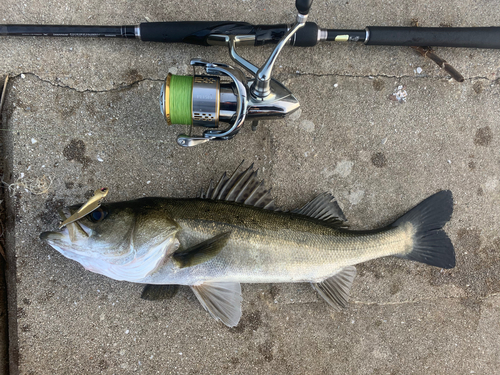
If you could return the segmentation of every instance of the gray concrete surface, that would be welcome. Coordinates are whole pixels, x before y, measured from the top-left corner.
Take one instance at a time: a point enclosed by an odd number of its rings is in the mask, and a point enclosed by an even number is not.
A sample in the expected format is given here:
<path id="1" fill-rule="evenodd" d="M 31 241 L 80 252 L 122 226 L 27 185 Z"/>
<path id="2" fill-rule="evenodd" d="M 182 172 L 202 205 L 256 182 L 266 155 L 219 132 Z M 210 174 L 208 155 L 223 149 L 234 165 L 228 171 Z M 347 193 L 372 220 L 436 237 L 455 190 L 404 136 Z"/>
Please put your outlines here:
<path id="1" fill-rule="evenodd" d="M 302 110 L 285 121 L 261 124 L 255 133 L 247 125 L 234 140 L 190 149 L 177 148 L 174 141 L 182 126 L 167 127 L 158 111 L 158 92 L 167 72 L 186 74 L 192 56 L 229 63 L 226 49 L 159 45 L 120 40 L 1 38 L 0 73 L 12 75 L 2 125 L 7 145 L 8 174 L 3 179 L 15 189 L 9 200 L 9 232 L 11 368 L 12 374 L 136 374 L 282 374 L 495 374 L 500 367 L 500 237 L 499 233 L 500 173 L 499 136 L 500 130 L 500 51 L 437 49 L 438 53 L 466 76 L 463 84 L 454 82 L 431 62 L 405 48 L 323 45 L 310 49 L 287 49 L 279 59 L 276 74 L 301 100 Z M 109 200 L 123 200 L 146 196 L 190 197 L 224 171 L 234 169 L 242 159 L 256 163 L 282 208 L 300 206 L 319 192 L 328 191 L 337 196 L 353 229 L 381 227 L 439 189 L 452 189 L 456 208 L 446 229 L 456 248 L 457 268 L 448 271 L 395 259 L 383 259 L 360 265 L 349 308 L 337 314 L 305 284 L 243 285 L 243 319 L 237 328 L 229 329 L 210 318 L 186 287 L 172 301 L 155 303 L 140 300 L 141 285 L 113 281 L 87 271 L 39 241 L 38 233 L 56 227 L 59 206 L 81 202 L 88 192 L 105 185 L 110 188 Z M 239 1 L 128 2 L 5 0 L 0 4 L 0 23 L 135 24 L 148 20 L 230 19 L 259 23 L 290 22 L 294 13 L 293 2 Z M 500 13 L 492 11 L 495 2 L 454 1 L 445 3 L 424 0 L 417 2 L 352 0 L 339 2 L 315 0 L 310 18 L 327 28 L 363 28 L 368 25 L 409 25 L 416 18 L 421 26 L 500 26 Z M 263 61 L 271 49 L 244 48 L 241 53 L 257 63 Z M 403 104 L 389 99 L 402 85 L 408 94 Z"/>

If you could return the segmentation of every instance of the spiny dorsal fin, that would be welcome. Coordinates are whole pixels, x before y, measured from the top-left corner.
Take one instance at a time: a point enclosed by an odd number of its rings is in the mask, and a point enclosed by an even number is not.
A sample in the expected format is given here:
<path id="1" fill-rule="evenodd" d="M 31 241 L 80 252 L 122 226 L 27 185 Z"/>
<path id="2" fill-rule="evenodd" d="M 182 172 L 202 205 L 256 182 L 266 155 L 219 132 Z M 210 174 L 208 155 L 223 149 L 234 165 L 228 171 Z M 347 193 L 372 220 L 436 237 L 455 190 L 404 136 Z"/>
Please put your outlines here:
<path id="1" fill-rule="evenodd" d="M 215 187 L 212 180 L 206 192 L 202 190 L 198 196 L 203 199 L 208 199 L 229 201 L 271 210 L 275 210 L 274 202 L 269 190 L 265 189 L 264 182 L 257 179 L 258 170 L 253 170 L 253 163 L 249 168 L 239 174 L 238 172 L 244 162 L 242 162 L 232 175 L 228 178 L 225 172 Z"/>
<path id="2" fill-rule="evenodd" d="M 323 221 L 327 222 L 335 227 L 339 226 L 343 226 L 346 219 L 342 211 L 334 197 L 328 193 L 323 193 L 318 196 L 306 204 L 301 208 L 292 210 L 291 213 L 303 215 Z"/>
<path id="3" fill-rule="evenodd" d="M 337 310 L 347 307 L 350 292 L 356 273 L 356 268 L 353 266 L 348 266 L 341 269 L 334 275 L 320 283 L 310 283 L 313 287 L 331 306 Z"/>

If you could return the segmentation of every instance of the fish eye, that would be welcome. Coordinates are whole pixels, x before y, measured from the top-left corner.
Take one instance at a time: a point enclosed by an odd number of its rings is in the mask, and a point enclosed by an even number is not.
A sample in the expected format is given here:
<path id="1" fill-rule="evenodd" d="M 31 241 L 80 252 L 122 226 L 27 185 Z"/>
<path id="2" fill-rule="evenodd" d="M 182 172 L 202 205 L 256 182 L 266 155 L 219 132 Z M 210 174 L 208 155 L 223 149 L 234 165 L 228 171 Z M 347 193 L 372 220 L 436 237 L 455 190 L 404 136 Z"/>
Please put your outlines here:
<path id="1" fill-rule="evenodd" d="M 100 207 L 98 208 L 89 214 L 89 219 L 93 222 L 97 222 L 101 221 L 107 216 L 107 212 L 105 211 Z"/>

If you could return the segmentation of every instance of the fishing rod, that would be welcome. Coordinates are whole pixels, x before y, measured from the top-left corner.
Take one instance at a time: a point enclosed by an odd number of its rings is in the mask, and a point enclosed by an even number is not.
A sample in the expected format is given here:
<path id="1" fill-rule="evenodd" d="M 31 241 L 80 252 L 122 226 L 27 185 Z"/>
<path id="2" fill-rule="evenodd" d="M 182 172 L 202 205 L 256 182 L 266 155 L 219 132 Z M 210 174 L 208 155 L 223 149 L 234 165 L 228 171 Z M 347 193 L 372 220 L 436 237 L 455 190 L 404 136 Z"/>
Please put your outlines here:
<path id="1" fill-rule="evenodd" d="M 390 27 L 370 26 L 362 30 L 321 29 L 315 22 L 306 22 L 313 0 L 296 0 L 297 17 L 294 24 L 254 25 L 245 22 L 213 21 L 148 22 L 133 26 L 77 26 L 55 25 L 0 25 L 0 36 L 98 37 L 105 38 L 132 38 L 147 42 L 184 43 L 206 46 L 228 46 L 230 56 L 242 69 L 225 64 L 209 62 L 202 59 L 191 59 L 194 72 L 193 76 L 168 75 L 161 89 L 160 100 L 161 111 L 168 124 L 181 124 L 190 125 L 189 135 L 181 133 L 177 138 L 177 144 L 187 147 L 215 140 L 227 140 L 234 137 L 246 121 L 251 121 L 254 129 L 260 120 L 280 119 L 297 110 L 300 104 L 290 90 L 271 76 L 276 59 L 284 46 L 311 47 L 321 42 L 356 42 L 370 45 L 411 46 L 423 55 L 429 57 L 458 80 L 464 80 L 448 63 L 435 55 L 429 46 L 446 47 L 500 49 L 500 27 L 437 28 L 409 27 Z M 259 46 L 268 44 L 277 44 L 263 66 L 258 67 L 236 53 L 236 46 Z M 192 135 L 194 126 L 208 128 L 200 135 Z M 196 74 L 196 68 L 203 69 L 205 74 Z M 220 127 L 221 123 L 227 124 L 225 128 Z"/>

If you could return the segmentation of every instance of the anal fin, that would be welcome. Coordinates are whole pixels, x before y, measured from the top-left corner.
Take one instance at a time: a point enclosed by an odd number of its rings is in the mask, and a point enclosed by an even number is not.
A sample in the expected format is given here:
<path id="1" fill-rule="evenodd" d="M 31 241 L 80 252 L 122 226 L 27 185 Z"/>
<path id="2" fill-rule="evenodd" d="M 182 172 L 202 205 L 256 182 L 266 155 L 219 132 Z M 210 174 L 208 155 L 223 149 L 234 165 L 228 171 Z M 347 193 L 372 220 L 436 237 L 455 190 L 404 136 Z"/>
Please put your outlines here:
<path id="1" fill-rule="evenodd" d="M 353 266 L 348 266 L 341 269 L 331 277 L 319 283 L 310 283 L 313 287 L 326 301 L 330 305 L 337 310 L 347 307 L 350 292 L 356 273 L 356 268 Z"/>
<path id="2" fill-rule="evenodd" d="M 242 315 L 241 308 L 242 297 L 241 294 L 241 287 L 239 283 L 223 282 L 209 282 L 199 285 L 191 286 L 191 287 L 197 298 L 204 308 L 209 312 L 211 316 L 220 321 L 229 327 L 233 327 L 237 325 Z"/>

